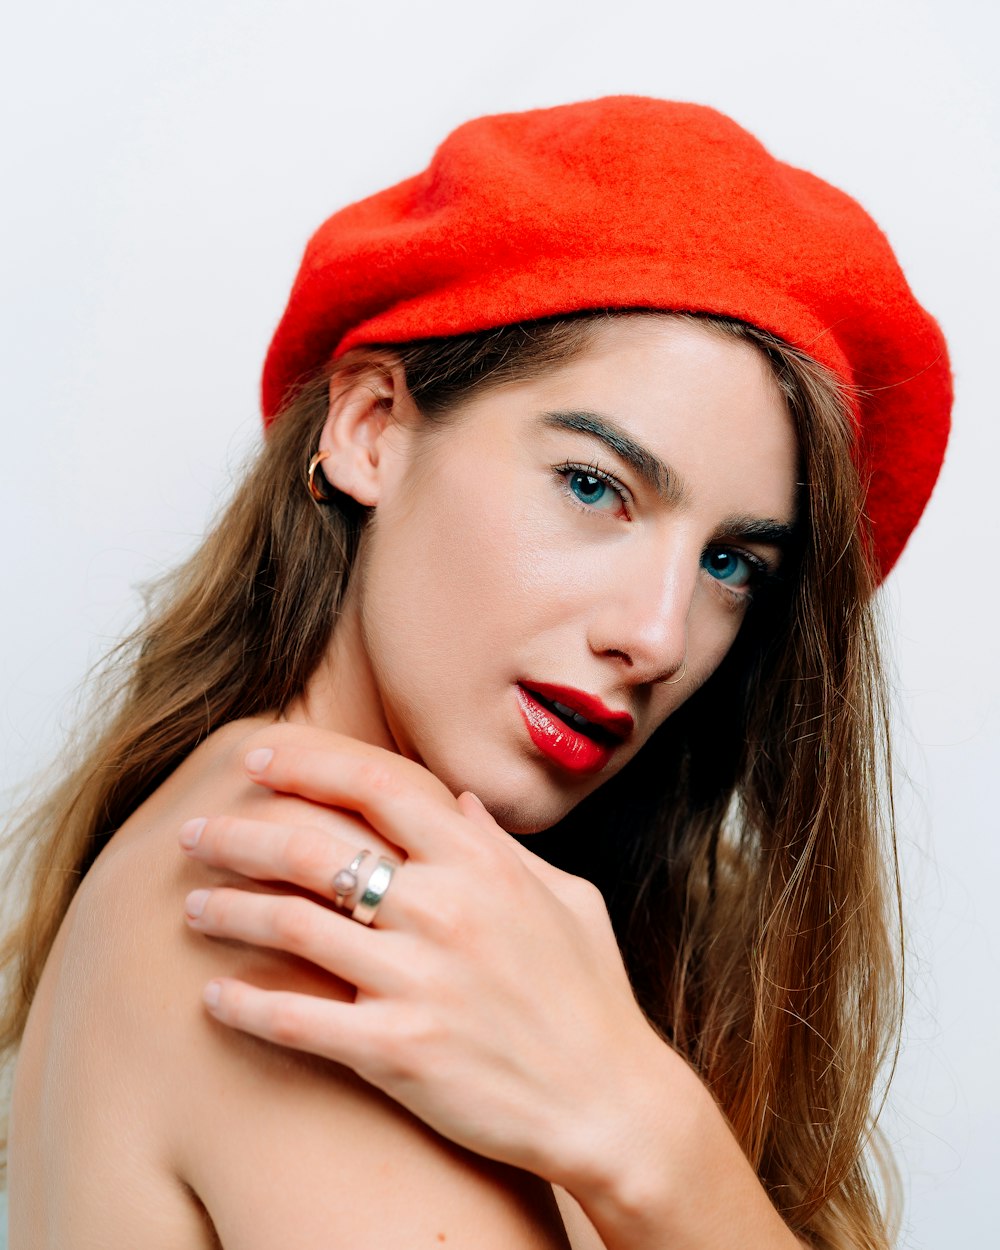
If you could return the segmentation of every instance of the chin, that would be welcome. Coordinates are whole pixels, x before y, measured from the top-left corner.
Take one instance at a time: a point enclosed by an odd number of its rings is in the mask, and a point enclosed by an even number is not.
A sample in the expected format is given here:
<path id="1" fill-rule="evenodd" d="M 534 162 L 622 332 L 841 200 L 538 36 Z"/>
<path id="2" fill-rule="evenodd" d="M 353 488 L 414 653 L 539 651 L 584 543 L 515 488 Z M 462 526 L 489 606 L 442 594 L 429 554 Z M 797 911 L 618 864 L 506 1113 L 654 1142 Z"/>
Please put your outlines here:
<path id="1" fill-rule="evenodd" d="M 560 822 L 577 803 L 564 795 L 547 794 L 534 796 L 534 802 L 530 794 L 515 798 L 511 797 L 510 791 L 491 792 L 489 786 L 478 791 L 473 783 L 463 787 L 476 793 L 492 816 L 505 831 L 514 835 L 530 835 L 544 832 Z"/>
<path id="2" fill-rule="evenodd" d="M 544 815 L 521 804 L 511 803 L 508 799 L 493 803 L 483 800 L 487 809 L 497 822 L 506 832 L 516 835 L 527 835 L 540 833 L 556 824 L 564 813 L 559 813 L 552 816 Z"/>
<path id="3" fill-rule="evenodd" d="M 456 795 L 468 790 L 476 795 L 505 832 L 521 836 L 540 833 L 556 825 L 595 787 L 592 781 L 585 787 L 562 784 L 536 761 L 521 760 L 505 763 L 494 769 L 470 769 L 464 765 L 470 754 L 467 748 L 463 751 L 464 761 L 459 766 L 447 751 L 434 751 L 429 743 L 419 743 L 420 750 L 413 755 Z"/>

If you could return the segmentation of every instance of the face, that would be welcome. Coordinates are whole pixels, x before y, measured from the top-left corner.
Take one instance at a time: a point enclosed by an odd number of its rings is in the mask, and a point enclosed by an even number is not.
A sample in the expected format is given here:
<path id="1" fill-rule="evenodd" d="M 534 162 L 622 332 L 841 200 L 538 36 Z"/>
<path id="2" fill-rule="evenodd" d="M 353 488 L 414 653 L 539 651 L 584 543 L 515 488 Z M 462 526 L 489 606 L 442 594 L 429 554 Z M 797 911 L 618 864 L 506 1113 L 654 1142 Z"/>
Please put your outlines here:
<path id="1" fill-rule="evenodd" d="M 422 762 L 456 793 L 471 788 L 508 830 L 524 833 L 548 827 L 631 760 L 657 727 L 718 667 L 740 629 L 754 592 L 777 570 L 795 518 L 798 449 L 790 416 L 767 364 L 755 348 L 688 321 L 652 316 L 623 318 L 596 329 L 587 352 L 540 378 L 488 391 L 469 402 L 430 434 L 405 419 L 386 426 L 372 456 L 375 509 L 322 679 L 327 723 L 344 728 L 344 705 L 355 708 L 353 730 Z"/>

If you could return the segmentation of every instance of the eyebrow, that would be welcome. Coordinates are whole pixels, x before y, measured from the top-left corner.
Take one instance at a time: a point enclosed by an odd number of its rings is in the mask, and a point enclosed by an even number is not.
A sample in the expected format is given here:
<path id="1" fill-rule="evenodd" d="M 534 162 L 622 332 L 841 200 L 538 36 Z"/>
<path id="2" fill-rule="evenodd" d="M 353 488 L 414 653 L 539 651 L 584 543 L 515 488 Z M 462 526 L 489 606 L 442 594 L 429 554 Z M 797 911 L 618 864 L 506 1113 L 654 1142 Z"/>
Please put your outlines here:
<path id="1" fill-rule="evenodd" d="M 599 440 L 633 469 L 640 478 L 664 501 L 673 504 L 684 504 L 688 497 L 687 489 L 678 475 L 653 453 L 634 440 L 611 419 L 589 411 L 573 410 L 559 410 L 542 413 L 540 423 L 549 428 L 566 429 L 588 435 Z M 744 515 L 728 517 L 718 531 L 726 536 L 783 548 L 788 547 L 797 535 L 798 524 Z"/>
<path id="2" fill-rule="evenodd" d="M 663 461 L 627 435 L 621 427 L 609 419 L 587 411 L 561 410 L 543 413 L 540 422 L 547 427 L 565 429 L 589 435 L 601 441 L 622 460 L 631 466 L 638 476 L 666 502 L 681 503 L 686 499 L 687 492 L 682 483 Z"/>
<path id="3" fill-rule="evenodd" d="M 728 517 L 719 528 L 719 532 L 723 537 L 738 539 L 786 549 L 798 537 L 798 527 L 796 523 L 789 523 L 768 519 L 745 516 Z"/>

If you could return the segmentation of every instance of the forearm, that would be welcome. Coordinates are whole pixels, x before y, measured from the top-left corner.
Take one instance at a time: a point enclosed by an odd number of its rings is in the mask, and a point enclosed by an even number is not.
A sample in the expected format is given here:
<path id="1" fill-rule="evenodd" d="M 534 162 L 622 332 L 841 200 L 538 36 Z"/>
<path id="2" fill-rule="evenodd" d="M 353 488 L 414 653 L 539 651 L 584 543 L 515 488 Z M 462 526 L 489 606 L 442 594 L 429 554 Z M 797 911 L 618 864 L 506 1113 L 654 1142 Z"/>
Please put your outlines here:
<path id="1" fill-rule="evenodd" d="M 410 858 L 397 871 L 374 928 L 359 924 L 337 906 L 321 906 L 302 895 L 220 887 L 188 898 L 188 924 L 206 935 L 277 949 L 359 988 L 354 1002 L 333 1002 L 222 978 L 208 1006 L 220 1023 L 345 1065 L 444 1137 L 471 1152 L 538 1176 L 571 1193 L 610 1250 L 679 1250 L 739 1245 L 750 1250 L 790 1250 L 795 1244 L 744 1157 L 706 1087 L 651 1028 L 635 1000 L 603 899 L 592 885 L 538 860 L 499 829 L 481 804 L 434 790 L 441 784 L 420 771 L 417 785 L 407 770 L 419 766 L 346 739 L 334 741 L 335 750 L 296 744 L 299 730 L 286 726 L 260 735 L 267 785 L 278 794 L 327 796 L 332 806 L 363 812 L 371 827 Z M 201 821 L 197 839 L 183 843 L 191 857 L 267 882 L 284 881 L 320 897 L 357 852 L 357 842 L 304 825 L 228 819 Z M 376 766 L 386 774 L 373 792 L 370 773 Z"/>
<path id="2" fill-rule="evenodd" d="M 574 1196 L 610 1250 L 728 1250 L 737 1245 L 743 1250 L 795 1250 L 800 1244 L 775 1209 L 706 1087 L 678 1056 L 654 1037 L 635 1079 L 615 1091 L 616 1103 L 600 1118 L 600 1137 L 587 1142 L 562 1183 Z"/>

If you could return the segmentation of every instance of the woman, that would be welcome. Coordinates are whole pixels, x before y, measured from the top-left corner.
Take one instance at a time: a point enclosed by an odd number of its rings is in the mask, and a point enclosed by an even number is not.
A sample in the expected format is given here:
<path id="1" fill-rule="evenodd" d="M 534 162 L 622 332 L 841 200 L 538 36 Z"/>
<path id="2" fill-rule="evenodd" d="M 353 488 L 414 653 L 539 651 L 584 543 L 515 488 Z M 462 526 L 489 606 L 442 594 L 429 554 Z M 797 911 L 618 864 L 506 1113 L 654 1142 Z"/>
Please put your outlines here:
<path id="1" fill-rule="evenodd" d="M 149 617 L 104 734 L 88 744 L 78 769 L 31 822 L 39 846 L 25 918 L 6 949 L 17 974 L 4 1038 L 20 1047 L 11 1125 L 12 1245 L 293 1246 L 886 1246 L 889 1234 L 868 1168 L 875 1084 L 894 1030 L 894 875 L 880 672 L 870 599 L 921 514 L 942 458 L 951 394 L 944 346 L 871 220 L 843 194 L 776 161 L 735 124 L 708 109 L 626 97 L 472 122 L 447 139 L 426 173 L 333 216 L 313 237 L 265 366 L 266 444 L 229 509 Z"/>

